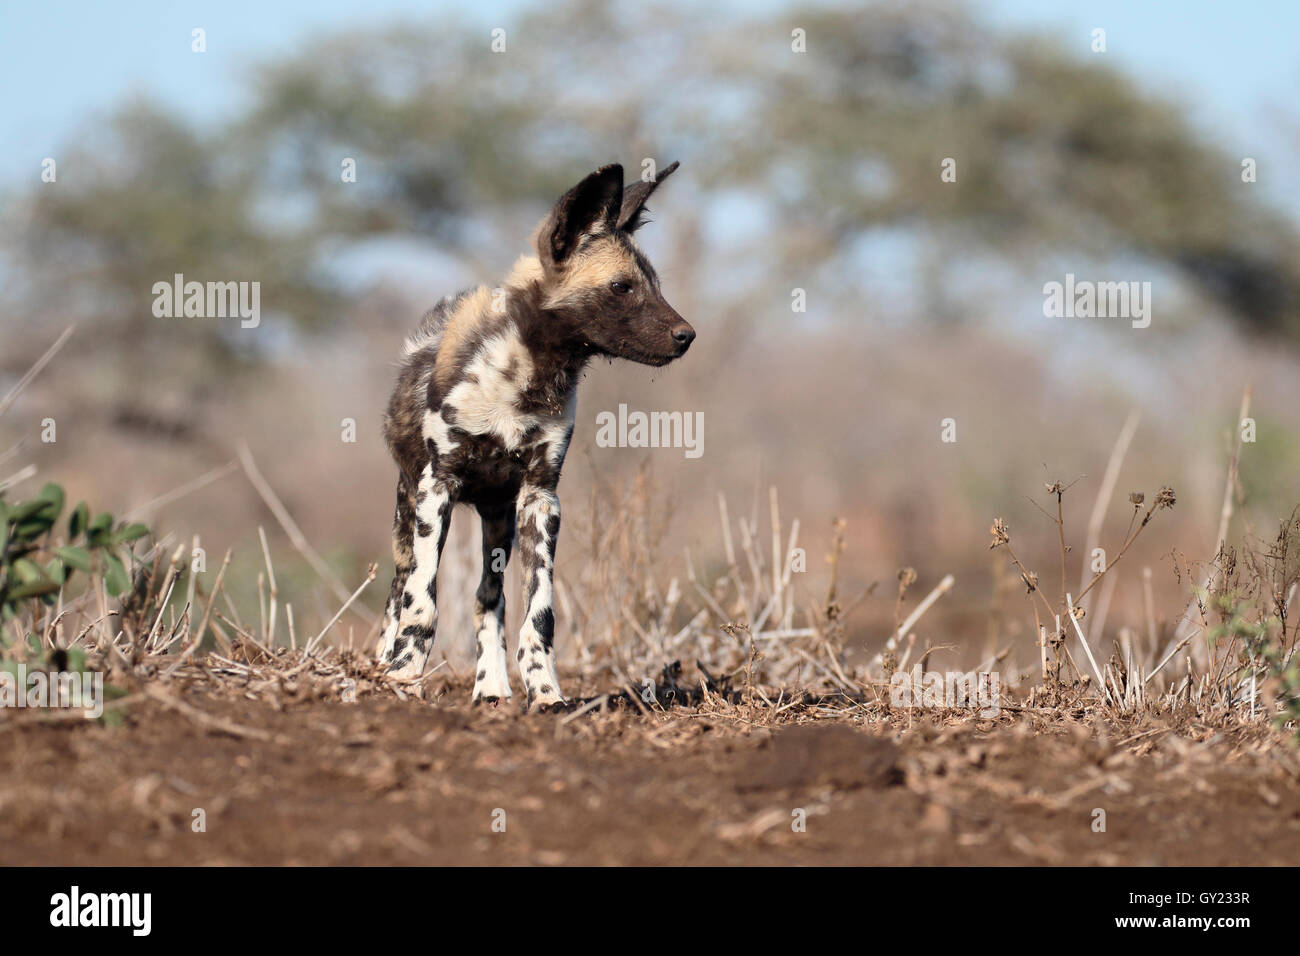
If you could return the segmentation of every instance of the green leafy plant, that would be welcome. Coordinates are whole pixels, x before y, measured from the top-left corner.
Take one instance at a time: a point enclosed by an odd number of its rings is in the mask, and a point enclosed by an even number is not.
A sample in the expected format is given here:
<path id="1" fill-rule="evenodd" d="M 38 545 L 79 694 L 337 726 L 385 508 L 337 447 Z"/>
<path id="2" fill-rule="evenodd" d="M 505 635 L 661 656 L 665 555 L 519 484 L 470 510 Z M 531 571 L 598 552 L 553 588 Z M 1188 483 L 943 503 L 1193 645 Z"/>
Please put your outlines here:
<path id="1" fill-rule="evenodd" d="M 1253 673 L 1263 697 L 1277 705 L 1273 723 L 1279 728 L 1295 722 L 1300 728 L 1300 663 L 1285 643 L 1286 623 L 1278 616 L 1260 617 L 1251 611 L 1251 605 L 1234 591 L 1217 595 L 1210 602 L 1220 620 L 1208 629 L 1206 635 L 1211 651 L 1227 646 L 1229 655 L 1235 655 L 1237 678 L 1248 677 Z"/>
<path id="2" fill-rule="evenodd" d="M 84 648 L 75 646 L 46 653 L 35 633 L 28 633 L 26 639 L 30 654 L 27 659 L 21 661 L 13 657 L 0 657 L 0 672 L 7 673 L 18 694 L 26 693 L 24 682 L 35 670 L 60 674 L 86 675 L 95 673 Z M 106 726 L 121 726 L 124 722 L 124 715 L 120 707 L 106 708 L 96 719 Z M 102 686 L 104 704 L 125 696 L 127 692 L 124 688 L 105 682 Z"/>
<path id="3" fill-rule="evenodd" d="M 141 523 L 117 523 L 112 514 L 105 512 L 92 517 L 86 502 L 79 503 L 66 518 L 66 535 L 59 542 L 58 533 L 66 496 L 62 486 L 48 482 L 32 500 L 8 503 L 0 492 L 0 620 L 13 620 L 28 601 L 52 605 L 58 593 L 75 573 L 103 573 L 106 590 L 115 597 L 130 587 L 131 579 L 121 553 L 123 546 L 148 534 L 148 528 Z"/>
<path id="4" fill-rule="evenodd" d="M 1300 742 L 1300 663 L 1293 654 L 1287 659 L 1271 662 L 1271 677 L 1275 684 L 1274 694 L 1281 702 L 1280 712 L 1274 721 L 1280 729 L 1289 723 L 1294 725 L 1296 739 Z"/>

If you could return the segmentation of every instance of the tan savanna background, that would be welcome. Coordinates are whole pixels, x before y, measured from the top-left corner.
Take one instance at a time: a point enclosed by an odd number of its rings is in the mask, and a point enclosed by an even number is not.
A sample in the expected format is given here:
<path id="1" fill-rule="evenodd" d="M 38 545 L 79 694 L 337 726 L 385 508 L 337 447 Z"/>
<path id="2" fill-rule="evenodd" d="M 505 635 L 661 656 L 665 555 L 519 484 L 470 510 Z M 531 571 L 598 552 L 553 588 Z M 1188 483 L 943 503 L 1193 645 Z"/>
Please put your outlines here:
<path id="1" fill-rule="evenodd" d="M 1212 558 L 1243 391 L 1249 384 L 1256 441 L 1243 445 L 1229 538 L 1269 540 L 1300 498 L 1300 225 L 1286 198 L 1295 165 L 1258 163 L 1258 181 L 1243 180 L 1243 160 L 1300 143 L 1291 102 L 1252 104 L 1221 129 L 1175 87 L 1135 75 L 1133 38 L 1113 31 L 1103 53 L 1073 16 L 1026 31 L 977 6 L 923 3 L 699 9 L 680 4 L 566 2 L 460 15 L 376 11 L 367 29 L 301 30 L 272 55 L 250 54 L 212 27 L 206 54 L 190 53 L 190 18 L 173 17 L 183 69 L 219 71 L 239 95 L 216 117 L 149 88 L 15 145 L 29 173 L 6 181 L 0 257 L 0 395 L 71 325 L 75 333 L 0 423 L 0 480 L 36 465 L 9 493 L 20 496 L 54 479 L 95 508 L 135 514 L 178 543 L 199 536 L 211 569 L 233 548 L 229 581 L 254 619 L 264 526 L 283 595 L 312 634 L 335 613 L 338 597 L 290 540 L 237 459 L 242 444 L 303 534 L 349 591 L 377 561 L 381 576 L 360 598 L 373 619 L 386 594 L 394 471 L 379 430 L 403 337 L 438 296 L 504 276 L 551 201 L 593 167 L 619 160 L 630 178 L 680 159 L 640 235 L 671 302 L 700 333 L 686 359 L 663 370 L 596 362 L 586 378 L 561 492 L 559 648 L 571 664 L 577 644 L 638 642 L 637 627 L 662 612 L 674 578 L 683 596 L 668 617 L 680 627 L 702 603 L 687 573 L 709 582 L 726 563 L 720 499 L 738 551 L 747 526 L 770 557 L 772 488 L 786 546 L 793 519 L 808 561 L 795 580 L 801 604 L 824 600 L 835 519 L 845 521 L 839 580 L 851 647 L 874 654 L 892 629 L 898 569 L 916 569 L 910 604 L 951 573 L 956 583 L 916 629 L 919 641 L 949 647 L 935 662 L 970 667 L 1010 643 L 1021 666 L 1033 663 L 1031 604 L 987 534 L 994 517 L 1006 518 L 1017 553 L 1054 595 L 1061 575 L 1049 482 L 1064 482 L 1069 588 L 1079 589 L 1088 519 L 1125 421 L 1138 418 L 1103 525 L 1102 546 L 1116 551 L 1132 516 L 1127 494 L 1171 486 L 1178 495 L 1124 558 L 1101 630 L 1146 629 L 1142 569 L 1150 567 L 1156 628 L 1167 636 L 1193 593 L 1186 568 Z M 628 408 L 704 413 L 703 454 L 596 446 L 597 413 Z M 152 285 L 179 273 L 192 280 L 260 282 L 262 321 L 154 317 Z M 1152 321 L 1044 317 L 1042 287 L 1065 278 L 1152 283 Z M 476 522 L 459 513 L 442 570 L 440 648 L 464 665 L 478 550 Z M 366 620 L 347 616 L 333 639 L 366 640 Z M 57 181 L 39 181 L 44 157 L 57 159 Z M 1190 51 L 1183 68 L 1189 78 L 1209 68 Z M 946 158 L 956 159 L 956 182 L 940 181 Z M 55 420 L 57 441 L 40 440 L 44 420 Z M 958 440 L 940 441 L 950 417 Z"/>

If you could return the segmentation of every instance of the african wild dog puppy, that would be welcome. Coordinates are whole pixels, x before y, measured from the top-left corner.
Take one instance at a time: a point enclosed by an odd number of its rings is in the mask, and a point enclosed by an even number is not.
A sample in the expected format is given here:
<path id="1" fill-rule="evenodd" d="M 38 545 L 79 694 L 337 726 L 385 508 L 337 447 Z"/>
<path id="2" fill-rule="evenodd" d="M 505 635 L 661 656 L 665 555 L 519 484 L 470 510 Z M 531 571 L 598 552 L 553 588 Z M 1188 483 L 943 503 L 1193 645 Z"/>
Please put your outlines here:
<path id="1" fill-rule="evenodd" d="M 472 701 L 495 702 L 510 697 L 505 630 L 504 568 L 517 534 L 525 589 L 525 614 L 516 657 L 530 709 L 562 703 L 553 650 L 552 570 L 561 513 L 555 489 L 575 423 L 577 383 L 586 364 L 595 356 L 617 357 L 660 367 L 685 353 L 696 333 L 662 298 L 657 275 L 632 238 L 643 219 L 645 201 L 678 164 L 673 162 L 654 179 L 624 186 L 622 166 L 610 165 L 593 172 L 561 198 L 535 234 L 536 255 L 521 257 L 500 290 L 482 286 L 446 299 L 430 311 L 406 344 L 400 374 L 385 417 L 385 438 L 399 468 L 393 542 L 396 571 L 385 613 L 380 657 L 398 679 L 421 675 L 431 649 L 437 620 L 435 579 L 454 504 L 475 506 L 481 518 L 483 567 L 474 607 L 478 661 Z"/>

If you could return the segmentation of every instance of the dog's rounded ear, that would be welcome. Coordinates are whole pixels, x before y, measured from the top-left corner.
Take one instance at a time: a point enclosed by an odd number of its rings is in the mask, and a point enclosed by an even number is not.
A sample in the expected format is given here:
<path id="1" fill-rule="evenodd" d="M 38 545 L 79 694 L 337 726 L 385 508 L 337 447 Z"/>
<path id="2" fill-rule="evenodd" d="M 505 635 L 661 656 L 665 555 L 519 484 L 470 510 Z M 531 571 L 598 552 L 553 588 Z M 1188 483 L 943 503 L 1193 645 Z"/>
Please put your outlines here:
<path id="1" fill-rule="evenodd" d="M 615 230 L 622 200 L 623 186 L 623 170 L 620 164 L 611 164 L 596 170 L 562 196 L 543 224 L 538 235 L 538 251 L 543 266 L 549 269 L 561 265 L 578 247 L 584 238 Z"/>
<path id="2" fill-rule="evenodd" d="M 679 162 L 675 161 L 666 167 L 652 180 L 640 180 L 624 187 L 620 212 L 618 218 L 617 227 L 622 230 L 633 232 L 643 224 L 644 206 L 649 197 L 666 178 L 678 168 Z"/>

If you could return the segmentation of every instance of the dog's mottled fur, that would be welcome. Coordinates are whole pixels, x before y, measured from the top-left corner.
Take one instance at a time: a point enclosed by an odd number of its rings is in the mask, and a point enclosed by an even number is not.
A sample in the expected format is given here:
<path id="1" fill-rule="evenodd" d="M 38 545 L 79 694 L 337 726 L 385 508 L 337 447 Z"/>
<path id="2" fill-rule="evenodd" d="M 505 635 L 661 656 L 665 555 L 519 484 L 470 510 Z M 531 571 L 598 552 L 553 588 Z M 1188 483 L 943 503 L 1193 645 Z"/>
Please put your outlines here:
<path id="1" fill-rule="evenodd" d="M 587 362 L 595 356 L 619 357 L 658 367 L 684 354 L 696 332 L 662 298 L 657 275 L 633 239 L 649 196 L 678 165 L 674 162 L 653 179 L 624 186 L 621 165 L 603 166 L 560 198 L 535 235 L 536 255 L 521 258 L 501 288 L 480 287 L 445 299 L 428 313 L 406 344 L 400 374 L 385 417 L 385 438 L 399 468 L 393 542 L 396 570 L 384 617 L 381 657 L 395 677 L 406 678 L 422 674 L 436 630 L 436 572 L 454 504 L 475 506 L 482 520 L 483 571 L 476 597 L 475 622 L 478 660 L 472 701 L 499 701 L 512 696 L 507 670 L 503 575 L 517 537 L 523 564 L 526 609 L 516 656 L 530 709 L 563 703 L 555 666 L 552 570 L 561 514 L 556 488 L 575 421 L 577 383 Z"/>

